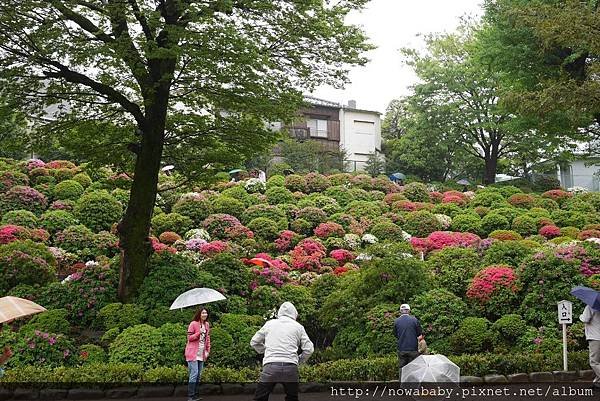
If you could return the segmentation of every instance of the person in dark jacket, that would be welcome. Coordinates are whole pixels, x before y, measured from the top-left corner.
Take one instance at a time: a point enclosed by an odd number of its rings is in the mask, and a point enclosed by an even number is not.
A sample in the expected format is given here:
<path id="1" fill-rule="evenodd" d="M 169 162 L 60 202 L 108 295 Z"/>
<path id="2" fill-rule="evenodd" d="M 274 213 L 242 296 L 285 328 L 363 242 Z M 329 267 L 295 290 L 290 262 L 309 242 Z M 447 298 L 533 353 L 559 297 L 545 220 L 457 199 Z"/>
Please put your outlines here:
<path id="1" fill-rule="evenodd" d="M 423 337 L 422 329 L 419 320 L 410 314 L 410 306 L 407 304 L 402 304 L 400 308 L 401 316 L 395 319 L 394 324 L 394 334 L 397 340 L 397 347 L 399 363 L 399 376 L 401 377 L 402 368 L 413 360 L 419 355 L 418 348 L 418 343 Z"/>

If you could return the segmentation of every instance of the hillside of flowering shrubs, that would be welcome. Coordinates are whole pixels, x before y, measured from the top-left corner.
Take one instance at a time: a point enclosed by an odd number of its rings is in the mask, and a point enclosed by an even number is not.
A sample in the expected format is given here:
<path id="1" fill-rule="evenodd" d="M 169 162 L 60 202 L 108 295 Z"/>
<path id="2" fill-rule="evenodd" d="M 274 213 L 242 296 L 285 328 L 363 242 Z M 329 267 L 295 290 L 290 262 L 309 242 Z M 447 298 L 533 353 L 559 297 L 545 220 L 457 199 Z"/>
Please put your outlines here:
<path id="1" fill-rule="evenodd" d="M 9 344 L 17 355 L 8 362 L 14 368 L 42 362 L 48 366 L 76 366 L 100 362 L 134 362 L 150 368 L 184 363 L 185 329 L 194 313 L 193 308 L 173 312 L 167 309 L 177 295 L 193 287 L 212 287 L 222 292 L 228 300 L 210 305 L 214 343 L 209 365 L 236 368 L 256 365 L 260 359 L 248 346 L 250 337 L 284 300 L 293 302 L 317 349 L 313 362 L 393 354 L 396 348 L 390 327 L 402 303 L 410 303 L 421 322 L 432 351 L 451 355 L 481 352 L 504 354 L 560 352 L 559 330 L 555 320 L 556 302 L 566 298 L 574 302 L 574 315 L 580 313 L 583 305 L 568 295 L 570 287 L 582 284 L 600 289 L 600 193 L 569 193 L 557 188 L 541 194 L 527 193 L 513 186 L 492 186 L 469 193 L 417 183 L 400 186 L 383 177 L 342 173 L 326 176 L 316 173 L 269 177 L 266 185 L 257 180 L 176 186 L 172 176 L 160 176 L 162 191 L 157 199 L 149 235 L 154 250 L 147 275 L 134 304 L 122 306 L 117 299 L 119 248 L 116 226 L 127 205 L 130 177 L 120 172 L 62 161 L 17 161 L 0 159 L 0 294 L 28 298 L 46 307 L 49 312 L 16 322 L 0 334 L 0 348 Z M 581 323 L 574 323 L 569 332 L 571 350 L 584 349 Z M 257 257 L 270 262 L 265 266 L 254 265 L 249 260 Z"/>

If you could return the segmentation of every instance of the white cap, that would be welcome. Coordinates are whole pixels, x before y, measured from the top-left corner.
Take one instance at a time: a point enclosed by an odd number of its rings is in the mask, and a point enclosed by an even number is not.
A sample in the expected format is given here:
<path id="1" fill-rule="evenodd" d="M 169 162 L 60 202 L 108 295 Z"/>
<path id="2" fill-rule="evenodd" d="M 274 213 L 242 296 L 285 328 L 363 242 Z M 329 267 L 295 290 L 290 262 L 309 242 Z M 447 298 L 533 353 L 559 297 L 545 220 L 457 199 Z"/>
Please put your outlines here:
<path id="1" fill-rule="evenodd" d="M 400 307 L 401 310 L 410 310 L 410 305 L 408 304 L 402 304 Z"/>

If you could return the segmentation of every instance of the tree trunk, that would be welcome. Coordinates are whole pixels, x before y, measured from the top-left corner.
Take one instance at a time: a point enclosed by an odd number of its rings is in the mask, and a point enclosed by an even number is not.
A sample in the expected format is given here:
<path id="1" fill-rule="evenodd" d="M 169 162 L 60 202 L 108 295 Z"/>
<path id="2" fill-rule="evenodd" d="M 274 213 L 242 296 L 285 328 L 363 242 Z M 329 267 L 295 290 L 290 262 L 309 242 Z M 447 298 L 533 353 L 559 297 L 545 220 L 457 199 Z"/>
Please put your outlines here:
<path id="1" fill-rule="evenodd" d="M 130 198 L 125 214 L 118 227 L 121 251 L 121 263 L 119 289 L 119 299 L 123 302 L 131 302 L 136 295 L 147 274 L 147 262 L 152 252 L 152 247 L 149 238 L 151 219 L 155 203 L 157 191 L 158 177 L 164 142 L 168 95 L 168 91 L 162 93 L 158 92 L 152 105 L 146 112 L 146 125 L 140 128 L 142 132 L 141 144 L 138 149 Z"/>
<path id="2" fill-rule="evenodd" d="M 493 143 L 490 151 L 485 151 L 485 172 L 483 181 L 484 185 L 487 185 L 495 183 L 495 177 L 497 169 L 498 157 L 499 149 L 498 151 L 499 144 Z"/>

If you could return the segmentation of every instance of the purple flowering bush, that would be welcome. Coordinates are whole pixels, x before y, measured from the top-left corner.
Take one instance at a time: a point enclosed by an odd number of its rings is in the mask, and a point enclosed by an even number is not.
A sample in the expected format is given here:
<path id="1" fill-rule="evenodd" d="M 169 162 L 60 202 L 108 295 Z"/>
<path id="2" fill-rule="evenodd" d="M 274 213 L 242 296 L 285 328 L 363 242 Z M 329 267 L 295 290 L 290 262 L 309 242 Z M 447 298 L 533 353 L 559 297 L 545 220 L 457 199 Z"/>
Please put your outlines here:
<path id="1" fill-rule="evenodd" d="M 35 189 L 27 186 L 22 186 L 18 185 L 11 188 L 6 192 L 0 195 L 0 211 L 18 210 L 21 209 L 30 211 L 38 215 L 46 209 L 48 203 L 46 196 L 39 192 Z"/>
<path id="2" fill-rule="evenodd" d="M 38 284 L 43 285 L 55 280 L 55 276 L 57 264 L 55 258 L 45 245 L 28 240 L 24 241 L 15 241 L 8 244 L 0 245 L 0 293 L 4 293 L 16 286 L 20 284 L 26 284 L 31 285 Z"/>
<path id="3" fill-rule="evenodd" d="M 77 361 L 77 355 L 76 348 L 72 340 L 63 334 L 56 334 L 38 330 L 17 336 L 14 343 L 10 344 L 14 354 L 12 358 L 8 360 L 8 366 L 12 367 L 24 365 L 35 365 L 53 368 L 54 367 L 74 365 Z"/>

